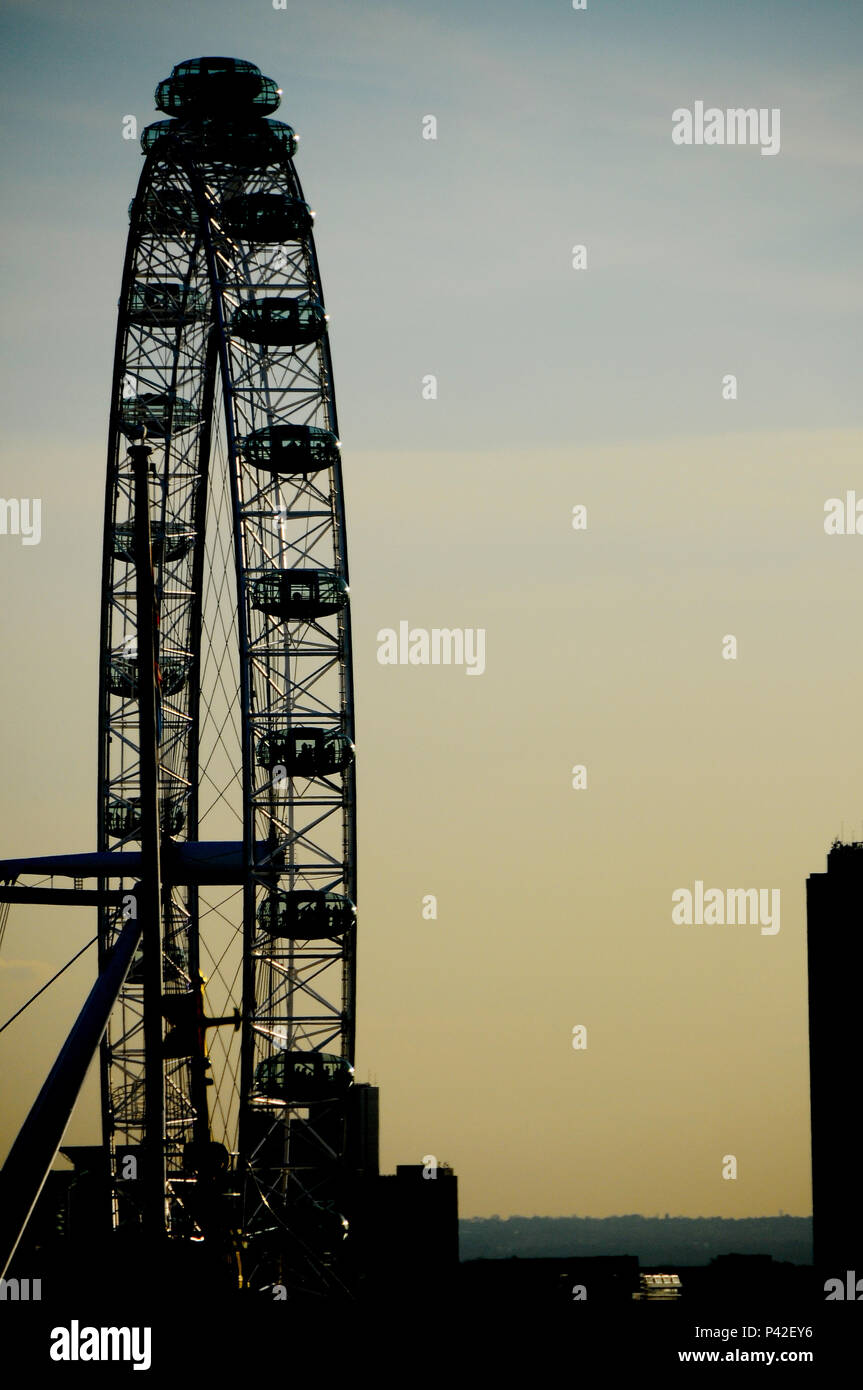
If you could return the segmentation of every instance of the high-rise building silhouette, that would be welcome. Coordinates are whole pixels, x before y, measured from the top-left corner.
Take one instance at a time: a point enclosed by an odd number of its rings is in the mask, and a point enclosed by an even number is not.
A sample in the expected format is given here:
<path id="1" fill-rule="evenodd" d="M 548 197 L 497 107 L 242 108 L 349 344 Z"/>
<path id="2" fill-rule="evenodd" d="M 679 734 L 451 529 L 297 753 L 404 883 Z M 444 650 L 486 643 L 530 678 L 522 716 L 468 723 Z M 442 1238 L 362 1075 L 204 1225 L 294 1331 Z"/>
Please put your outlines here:
<path id="1" fill-rule="evenodd" d="M 863 959 L 863 842 L 845 843 L 836 840 L 828 853 L 826 873 L 811 874 L 807 881 L 807 921 L 810 1057 L 810 1082 L 815 1266 L 823 1278 L 843 1278 L 846 1270 L 863 1270 L 863 1223 L 861 1211 L 859 1130 L 860 1002 Z"/>
<path id="2" fill-rule="evenodd" d="M 379 1173 L 379 1090 L 374 1086 L 358 1083 L 351 1088 L 346 1149 L 353 1176 L 351 1196 L 348 1207 L 352 1253 L 358 1293 L 367 1300 L 411 1299 L 432 1292 L 446 1297 L 454 1292 L 459 1266 L 458 1177 L 448 1165 L 427 1154 L 421 1164 L 397 1165 L 395 1175 Z"/>

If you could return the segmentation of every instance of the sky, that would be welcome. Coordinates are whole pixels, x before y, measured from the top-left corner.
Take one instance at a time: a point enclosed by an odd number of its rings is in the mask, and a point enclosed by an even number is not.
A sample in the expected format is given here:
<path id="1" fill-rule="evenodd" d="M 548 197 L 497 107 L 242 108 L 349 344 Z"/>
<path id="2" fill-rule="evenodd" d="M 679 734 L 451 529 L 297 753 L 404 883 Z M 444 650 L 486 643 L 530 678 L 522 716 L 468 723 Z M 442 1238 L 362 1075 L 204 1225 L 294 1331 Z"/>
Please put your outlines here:
<path id="1" fill-rule="evenodd" d="M 346 485 L 356 682 L 360 923 L 357 1077 L 380 1085 L 384 1167 L 435 1156 L 459 1173 L 461 1215 L 802 1215 L 810 1212 L 804 879 L 823 868 L 831 840 L 863 835 L 863 750 L 859 736 L 862 537 L 825 534 L 824 503 L 863 490 L 860 405 L 861 12 L 844 3 L 563 3 L 295 3 L 153 0 L 145 6 L 7 3 L 3 24 L 2 497 L 42 499 L 41 543 L 0 534 L 3 633 L 1 854 L 87 850 L 95 844 L 99 574 L 110 373 L 128 208 L 142 164 L 138 142 L 123 139 L 124 116 L 153 121 L 152 90 L 179 60 L 210 53 L 256 61 L 285 90 L 280 115 L 301 133 L 297 167 L 312 207 L 330 321 Z M 10 1144 L 93 978 L 89 954 L 0 1038 L 0 1153 Z M 0 1023 L 94 933 L 93 912 L 13 908 L 0 960 Z M 379 664 L 377 633 L 399 625 L 485 629 L 486 670 Z M 781 149 L 672 143 L 672 112 L 695 105 L 780 110 Z M 781 929 L 673 923 L 672 892 L 704 886 L 781 890 Z M 93 1078 L 66 1134 L 70 1143 L 97 1138 Z M 587 529 L 572 528 L 576 505 L 587 507 Z M 422 917 L 425 896 L 437 897 L 437 919 Z"/>

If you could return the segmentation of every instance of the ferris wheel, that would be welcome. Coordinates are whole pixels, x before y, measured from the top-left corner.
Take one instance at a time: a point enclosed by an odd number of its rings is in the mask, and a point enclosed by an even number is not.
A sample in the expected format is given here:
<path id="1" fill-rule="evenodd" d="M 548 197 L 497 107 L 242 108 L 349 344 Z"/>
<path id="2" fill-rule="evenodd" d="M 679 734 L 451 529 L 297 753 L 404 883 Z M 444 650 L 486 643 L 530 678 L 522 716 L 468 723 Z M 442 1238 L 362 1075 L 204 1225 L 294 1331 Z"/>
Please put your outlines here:
<path id="1" fill-rule="evenodd" d="M 308 1288 L 340 1282 L 355 1037 L 356 877 L 354 713 L 344 501 L 328 325 L 309 209 L 293 161 L 298 139 L 291 127 L 272 118 L 282 94 L 255 65 L 238 59 L 207 57 L 179 63 L 156 90 L 156 107 L 166 116 L 142 132 L 145 162 L 133 202 L 120 297 L 111 401 L 102 565 L 97 855 L 69 857 L 68 873 L 99 877 L 99 972 L 107 970 L 130 916 L 147 918 L 100 1046 L 102 1143 L 110 1158 L 113 1224 L 209 1243 L 233 1261 L 245 1287 Z"/>

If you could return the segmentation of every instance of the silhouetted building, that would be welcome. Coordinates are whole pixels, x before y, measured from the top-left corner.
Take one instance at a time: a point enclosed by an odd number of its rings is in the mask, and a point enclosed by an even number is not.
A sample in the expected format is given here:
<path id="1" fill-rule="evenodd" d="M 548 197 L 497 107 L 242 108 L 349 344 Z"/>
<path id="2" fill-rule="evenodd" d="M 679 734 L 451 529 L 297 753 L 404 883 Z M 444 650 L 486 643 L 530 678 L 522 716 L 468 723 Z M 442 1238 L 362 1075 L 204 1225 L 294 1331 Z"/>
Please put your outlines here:
<path id="1" fill-rule="evenodd" d="M 416 1299 L 420 1294 L 447 1295 L 454 1292 L 458 1266 L 458 1213 L 457 1176 L 446 1166 L 399 1165 L 395 1175 L 362 1178 L 358 1181 L 351 1222 L 354 1251 L 360 1273 L 359 1292 L 372 1299 Z"/>
<path id="2" fill-rule="evenodd" d="M 380 1177 L 379 1231 L 399 1258 L 408 1258 L 421 1265 L 424 1273 L 435 1279 L 454 1272 L 459 1259 L 457 1176 L 447 1165 L 418 1165 L 397 1165 L 396 1174 Z"/>
<path id="3" fill-rule="evenodd" d="M 356 1083 L 351 1088 L 348 1098 L 348 1131 L 346 1151 L 349 1169 L 364 1177 L 379 1175 L 379 1088 L 365 1083 Z"/>
<path id="4" fill-rule="evenodd" d="M 843 843 L 836 841 L 828 853 L 826 873 L 811 874 L 807 881 L 807 928 L 809 999 L 810 1077 L 815 1266 L 823 1278 L 843 1276 L 846 1270 L 863 1269 L 857 1092 L 860 1049 L 860 1000 L 863 972 L 863 842 Z"/>
<path id="5" fill-rule="evenodd" d="M 425 1164 L 398 1165 L 395 1175 L 379 1175 L 379 1092 L 375 1086 L 358 1084 L 352 1087 L 348 1111 L 348 1140 L 346 1148 L 353 1174 L 347 1210 L 349 1221 L 351 1257 L 358 1294 L 370 1300 L 416 1298 L 418 1292 L 448 1295 L 454 1291 L 459 1264 L 458 1199 L 456 1174 L 449 1167 L 431 1160 Z"/>
<path id="6" fill-rule="evenodd" d="M 68 1189 L 66 1235 L 74 1241 L 83 1242 L 96 1236 L 103 1237 L 110 1232 L 110 1173 L 107 1153 L 101 1145 L 65 1146 L 59 1150 L 74 1166 L 74 1173 Z"/>

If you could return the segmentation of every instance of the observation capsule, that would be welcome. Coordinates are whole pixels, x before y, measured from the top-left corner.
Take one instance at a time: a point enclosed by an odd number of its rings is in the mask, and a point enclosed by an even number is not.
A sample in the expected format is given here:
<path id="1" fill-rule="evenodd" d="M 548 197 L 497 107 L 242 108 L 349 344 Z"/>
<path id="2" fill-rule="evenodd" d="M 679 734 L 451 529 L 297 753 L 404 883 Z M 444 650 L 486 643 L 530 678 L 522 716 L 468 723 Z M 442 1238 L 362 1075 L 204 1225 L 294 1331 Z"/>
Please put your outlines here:
<path id="1" fill-rule="evenodd" d="M 202 116 L 265 116 L 276 110 L 280 104 L 281 92 L 272 79 L 264 76 L 255 64 L 240 59 L 207 56 L 183 61 L 173 67 L 171 76 L 158 84 L 155 94 L 155 107 L 169 115 Z"/>
<path id="2" fill-rule="evenodd" d="M 251 588 L 253 607 L 265 613 L 285 620 L 298 619 L 312 620 L 337 613 L 347 604 L 348 591 L 343 579 L 334 571 L 327 569 L 294 569 L 290 570 L 275 570 L 252 581 Z"/>
<path id="3" fill-rule="evenodd" d="M 154 283 L 136 282 L 131 288 L 128 311 L 128 320 L 134 325 L 147 326 L 180 327 L 193 322 L 206 320 L 209 316 L 209 307 L 207 299 L 200 291 L 188 289 L 179 283 L 159 282 Z"/>
<path id="4" fill-rule="evenodd" d="M 155 520 L 151 522 L 151 547 L 154 564 L 159 564 L 164 558 L 169 564 L 185 557 L 193 548 L 195 536 L 184 523 L 176 522 L 163 523 Z M 135 559 L 135 524 L 132 520 L 115 524 L 113 536 L 113 553 L 115 557 L 133 563 Z"/>
<path id="5" fill-rule="evenodd" d="M 232 334 L 246 341 L 265 345 L 294 347 L 313 343 L 324 335 L 328 317 L 319 301 L 309 298 L 284 298 L 270 297 L 243 304 L 233 313 L 230 326 Z"/>
<path id="6" fill-rule="evenodd" d="M 257 192 L 237 195 L 225 200 L 221 207 L 221 223 L 226 232 L 237 239 L 262 243 L 302 242 L 311 234 L 314 214 L 306 203 L 282 193 Z"/>
<path id="7" fill-rule="evenodd" d="M 140 797 L 132 797 L 125 800 L 111 803 L 106 810 L 106 827 L 110 835 L 120 838 L 126 838 L 133 835 L 140 830 L 141 822 Z M 160 816 L 162 833 L 166 835 L 177 835 L 182 830 L 186 816 L 185 806 L 182 801 L 163 798 L 160 803 Z"/>
<path id="8" fill-rule="evenodd" d="M 108 676 L 108 682 L 111 693 L 127 698 L 137 698 L 139 682 L 137 658 L 116 656 L 111 660 Z M 159 664 L 160 682 L 160 690 L 163 695 L 171 695 L 180 691 L 186 684 L 189 674 L 190 658 L 167 658 Z"/>
<path id="9" fill-rule="evenodd" d="M 264 1100 L 271 1099 L 285 1103 L 302 1105 L 344 1098 L 353 1083 L 354 1070 L 345 1057 L 322 1052 L 283 1051 L 259 1063 L 255 1069 L 252 1099 Z"/>
<path id="10" fill-rule="evenodd" d="M 265 168 L 274 163 L 281 163 L 293 157 L 297 149 L 298 139 L 293 128 L 281 122 L 266 119 L 250 123 L 211 120 L 189 121 L 172 119 L 153 123 L 144 129 L 141 136 L 142 149 L 147 153 L 165 137 L 176 139 L 198 162 L 225 165 L 248 171 Z"/>
<path id="11" fill-rule="evenodd" d="M 354 745 L 341 731 L 312 727 L 291 726 L 280 730 L 276 729 L 261 738 L 257 746 L 257 760 L 259 765 L 269 768 L 284 767 L 287 775 L 307 777 L 327 776 L 344 770 L 354 758 Z"/>
<path id="12" fill-rule="evenodd" d="M 120 428 L 125 437 L 134 439 L 141 436 L 145 427 L 151 438 L 164 438 L 172 434 L 181 434 L 200 424 L 203 414 L 192 402 L 169 393 L 149 393 L 123 398 L 120 407 Z"/>
<path id="13" fill-rule="evenodd" d="M 290 424 L 272 424 L 240 439 L 237 445 L 244 459 L 254 467 L 279 475 L 311 475 L 336 465 L 340 457 L 339 441 L 332 432 L 314 426 Z"/>
<path id="14" fill-rule="evenodd" d="M 259 928 L 269 936 L 293 940 L 318 940 L 341 936 L 352 926 L 356 918 L 356 909 L 351 899 L 343 895 L 327 892 L 274 890 L 259 906 L 257 916 Z"/>

